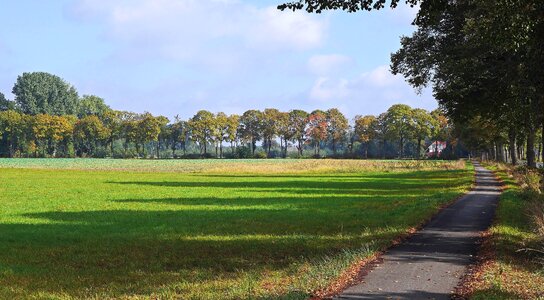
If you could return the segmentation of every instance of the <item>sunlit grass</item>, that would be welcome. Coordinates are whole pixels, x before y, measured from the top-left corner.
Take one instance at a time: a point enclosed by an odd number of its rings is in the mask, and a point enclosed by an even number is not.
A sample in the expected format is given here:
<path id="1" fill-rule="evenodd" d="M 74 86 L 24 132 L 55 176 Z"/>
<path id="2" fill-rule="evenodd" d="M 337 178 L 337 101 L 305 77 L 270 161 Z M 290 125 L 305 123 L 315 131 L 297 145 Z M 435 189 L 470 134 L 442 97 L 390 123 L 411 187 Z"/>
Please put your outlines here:
<path id="1" fill-rule="evenodd" d="M 188 172 L 227 173 L 276 174 L 309 172 L 320 173 L 324 172 L 331 173 L 359 172 L 364 171 L 403 171 L 444 169 L 451 170 L 465 168 L 464 161 L 406 160 L 362 160 L 320 159 L 282 159 L 258 160 L 254 159 L 234 160 L 216 160 L 212 159 L 202 160 L 150 160 L 94 159 L 0 159 L 0 168 L 62 169 L 85 170 L 104 170 L 156 172 Z"/>
<path id="2" fill-rule="evenodd" d="M 473 299 L 544 299 L 544 267 L 537 263 L 534 254 L 521 250 L 532 247 L 538 237 L 528 211 L 528 202 L 522 198 L 520 188 L 513 177 L 508 174 L 506 166 L 490 165 L 504 182 L 507 189 L 501 196 L 495 222 L 491 228 L 491 241 L 496 254 L 495 261 L 491 264 L 487 265 L 478 279 Z"/>
<path id="3" fill-rule="evenodd" d="M 168 167 L 164 161 L 115 161 L 116 165 L 107 166 L 102 160 L 36 160 L 20 161 L 0 160 L 0 183 L 0 298 L 70 299 L 75 298 L 138 298 L 228 299 L 267 298 L 304 299 L 310 292 L 324 287 L 332 282 L 353 263 L 370 255 L 430 216 L 442 205 L 465 191 L 472 183 L 472 171 L 455 162 L 372 162 L 373 166 L 364 168 L 361 161 L 296 160 L 292 161 L 167 161 L 174 165 Z M 318 171 L 336 165 L 338 172 Z M 160 165 L 145 171 L 144 167 L 154 162 Z M 181 169 L 186 163 L 195 169 Z M 421 167 L 409 170 L 409 165 Z M 229 165 L 233 171 L 224 170 Z"/>

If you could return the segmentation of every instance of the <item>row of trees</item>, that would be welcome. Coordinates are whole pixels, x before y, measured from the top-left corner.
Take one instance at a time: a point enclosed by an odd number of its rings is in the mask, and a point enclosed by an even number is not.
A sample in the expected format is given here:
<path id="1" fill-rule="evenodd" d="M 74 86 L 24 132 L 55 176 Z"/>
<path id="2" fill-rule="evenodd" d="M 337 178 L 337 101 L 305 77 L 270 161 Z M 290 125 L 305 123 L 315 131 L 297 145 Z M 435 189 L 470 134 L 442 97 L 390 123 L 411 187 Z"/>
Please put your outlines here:
<path id="1" fill-rule="evenodd" d="M 544 71 L 541 67 L 544 63 L 544 0 L 442 0 L 438 1 L 420 0 L 405 0 L 411 5 L 418 5 L 420 9 L 413 23 L 418 28 L 412 35 L 401 39 L 401 49 L 392 55 L 392 72 L 404 75 L 410 84 L 419 90 L 432 85 L 435 97 L 443 110 L 458 130 L 458 134 L 473 152 L 516 164 L 519 158 L 525 158 L 529 166 L 534 167 L 541 152 L 544 129 Z M 376 0 L 362 1 L 340 0 L 297 0 L 279 6 L 280 9 L 305 9 L 310 12 L 318 12 L 331 9 L 339 9 L 351 12 L 383 8 L 387 4 L 395 8 L 400 0 Z"/>
<path id="2" fill-rule="evenodd" d="M 290 149 L 299 156 L 303 156 L 305 151 L 313 151 L 313 156 L 321 156 L 324 151 L 334 156 L 358 154 L 365 157 L 423 157 L 422 148 L 432 140 L 454 140 L 448 120 L 438 110 L 430 113 L 422 109 L 413 109 L 406 105 L 398 104 L 379 116 L 357 116 L 352 123 L 337 109 L 307 111 L 295 110 L 284 112 L 271 108 L 263 110 L 249 110 L 240 115 L 230 115 L 220 112 L 215 114 L 205 110 L 198 111 L 191 119 L 183 120 L 177 117 L 172 121 L 162 116 L 154 116 L 149 113 L 139 114 L 111 109 L 102 99 L 96 96 L 78 96 L 75 88 L 56 76 L 46 73 L 26 73 L 18 78 L 13 89 L 15 100 L 10 102 L 0 93 L 0 151 L 4 157 L 60 157 L 83 156 L 102 157 L 106 156 L 129 157 L 176 157 L 179 149 L 185 155 L 196 152 L 201 156 L 208 156 L 215 149 L 215 157 L 252 157 L 256 155 L 270 157 L 288 157 Z M 227 156 L 224 152 L 224 147 L 231 148 Z"/>
<path id="3" fill-rule="evenodd" d="M 171 121 L 167 117 L 113 110 L 98 96 L 77 96 L 77 90 L 58 77 L 45 73 L 26 73 L 19 77 L 13 89 L 15 101 L 8 101 L 0 92 L 0 155 L 12 157 L 67 157 L 80 156 L 103 157 L 178 157 L 178 151 L 182 150 L 184 156 L 198 157 L 209 156 L 215 151 L 215 157 L 279 157 L 311 155 L 316 156 L 351 156 L 380 158 L 405 157 L 420 158 L 424 156 L 423 149 L 434 141 L 447 141 L 449 147 L 445 154 L 449 156 L 463 154 L 461 141 L 474 149 L 484 149 L 494 157 L 508 159 L 509 149 L 498 143 L 496 132 L 500 132 L 499 124 L 483 118 L 471 118 L 466 122 L 453 123 L 439 110 L 429 112 L 400 104 L 393 106 L 379 116 L 357 116 L 350 122 L 338 109 L 316 110 L 309 113 L 301 110 L 282 112 L 276 109 L 249 110 L 240 115 L 230 115 L 201 110 L 188 120 L 182 120 L 177 117 Z M 515 143 L 514 160 L 528 155 L 522 148 L 527 144 L 522 131 L 518 131 Z M 65 101 L 67 95 L 76 94 L 76 101 Z M 541 144 L 538 140 L 537 158 L 542 152 Z M 226 146 L 232 151 L 224 152 Z"/>
<path id="4" fill-rule="evenodd" d="M 135 146 L 137 154 L 146 155 L 140 151 L 145 150 L 145 145 L 153 141 L 157 141 L 162 128 L 169 122 L 165 117 L 155 117 L 148 113 L 138 114 L 114 111 L 109 111 L 99 117 L 95 115 L 88 115 L 78 119 L 75 115 L 58 116 L 43 114 L 29 115 L 13 110 L 0 111 L 0 146 L 3 156 L 16 157 L 62 157 L 85 156 L 106 156 L 103 150 L 108 146 L 110 153 L 114 153 L 114 143 L 122 138 L 124 147 L 124 153 L 128 153 L 129 146 Z"/>

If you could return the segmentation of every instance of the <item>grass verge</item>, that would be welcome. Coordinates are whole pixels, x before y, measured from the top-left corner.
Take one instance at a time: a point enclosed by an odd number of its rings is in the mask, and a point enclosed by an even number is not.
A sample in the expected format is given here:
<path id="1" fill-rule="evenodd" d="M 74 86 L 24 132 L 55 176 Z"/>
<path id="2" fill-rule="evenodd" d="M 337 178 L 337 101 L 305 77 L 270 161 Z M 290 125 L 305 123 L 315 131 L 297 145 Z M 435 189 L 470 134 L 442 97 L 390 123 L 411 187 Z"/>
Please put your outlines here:
<path id="1" fill-rule="evenodd" d="M 481 262 L 474 270 L 466 285 L 463 296 L 473 299 L 544 299 L 544 267 L 539 262 L 539 256 L 534 252 L 522 250 L 529 248 L 538 248 L 542 240 L 532 219 L 533 212 L 529 211 L 532 202 L 525 199 L 524 192 L 509 167 L 499 164 L 487 164 L 505 184 L 505 190 L 501 197 L 494 224 L 486 235 L 480 256 Z"/>

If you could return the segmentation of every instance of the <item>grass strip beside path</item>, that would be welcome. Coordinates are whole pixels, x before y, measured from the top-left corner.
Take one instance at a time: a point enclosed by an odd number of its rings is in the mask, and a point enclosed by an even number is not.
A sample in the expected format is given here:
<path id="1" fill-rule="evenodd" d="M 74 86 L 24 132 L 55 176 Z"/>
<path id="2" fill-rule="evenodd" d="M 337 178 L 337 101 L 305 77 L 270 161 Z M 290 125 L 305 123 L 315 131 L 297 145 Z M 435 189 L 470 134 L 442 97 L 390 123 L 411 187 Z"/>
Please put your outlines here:
<path id="1" fill-rule="evenodd" d="M 486 166 L 495 171 L 499 178 L 503 180 L 506 189 L 501 197 L 497 211 L 495 223 L 489 230 L 490 235 L 484 243 L 484 252 L 486 259 L 468 284 L 470 285 L 471 299 L 544 299 L 544 267 L 536 261 L 535 253 L 524 252 L 519 250 L 529 247 L 533 247 L 538 240 L 538 236 L 535 232 L 535 227 L 532 221 L 528 210 L 529 202 L 521 197 L 522 191 L 515 179 L 511 174 L 508 167 L 496 164 Z"/>

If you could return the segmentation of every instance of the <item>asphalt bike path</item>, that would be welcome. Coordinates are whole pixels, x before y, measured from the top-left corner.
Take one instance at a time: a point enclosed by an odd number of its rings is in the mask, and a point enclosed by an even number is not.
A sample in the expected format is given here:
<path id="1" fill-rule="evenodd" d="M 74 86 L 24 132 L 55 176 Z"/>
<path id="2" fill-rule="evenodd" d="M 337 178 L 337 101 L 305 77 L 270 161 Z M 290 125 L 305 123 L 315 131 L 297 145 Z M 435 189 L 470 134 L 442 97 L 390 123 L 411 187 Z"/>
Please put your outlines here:
<path id="1" fill-rule="evenodd" d="M 501 191 L 501 184 L 496 179 L 493 173 L 474 162 L 476 173 L 476 184 L 474 189 L 435 216 L 426 226 L 402 243 L 392 248 L 383 255 L 383 260 L 377 265 L 364 277 L 362 282 L 345 290 L 337 299 L 450 299 L 455 288 L 471 263 L 479 247 L 480 234 L 491 225 Z"/>

